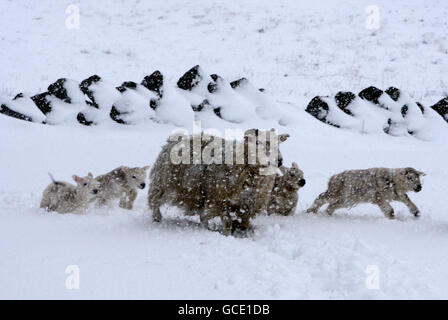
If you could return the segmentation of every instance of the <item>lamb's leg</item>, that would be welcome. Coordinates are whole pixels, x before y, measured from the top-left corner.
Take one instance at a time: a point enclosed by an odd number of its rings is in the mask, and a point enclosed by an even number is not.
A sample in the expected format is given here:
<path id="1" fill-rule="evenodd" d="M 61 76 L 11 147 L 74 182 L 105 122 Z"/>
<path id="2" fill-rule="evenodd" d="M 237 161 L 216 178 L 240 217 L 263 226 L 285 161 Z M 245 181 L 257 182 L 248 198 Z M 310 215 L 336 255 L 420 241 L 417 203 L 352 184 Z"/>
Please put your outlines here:
<path id="1" fill-rule="evenodd" d="M 404 194 L 399 197 L 398 201 L 400 201 L 406 205 L 412 214 L 416 217 L 418 217 L 420 214 L 419 210 L 415 204 L 411 201 L 407 194 Z"/>
<path id="2" fill-rule="evenodd" d="M 96 205 L 97 207 L 101 207 L 105 205 L 107 202 L 107 200 L 105 198 L 99 197 L 96 200 Z"/>
<path id="3" fill-rule="evenodd" d="M 326 211 L 328 215 L 332 215 L 334 212 L 336 210 L 343 207 L 342 202 L 341 200 L 335 200 L 337 201 L 330 202 L 329 206 L 327 207 Z"/>
<path id="4" fill-rule="evenodd" d="M 132 210 L 134 202 L 136 198 L 138 193 L 137 192 L 135 189 L 132 189 L 126 193 L 120 200 L 120 204 L 119 205 L 120 207 L 125 209 Z"/>
<path id="5" fill-rule="evenodd" d="M 377 204 L 386 217 L 391 218 L 389 219 L 394 219 L 394 210 L 392 206 L 386 201 L 379 201 Z"/>
<path id="6" fill-rule="evenodd" d="M 129 194 L 128 201 L 128 208 L 131 210 L 133 207 L 133 203 L 134 205 L 135 200 L 137 197 L 138 193 L 136 189 L 132 189 Z"/>
<path id="7" fill-rule="evenodd" d="M 40 204 L 40 208 L 43 208 L 47 210 L 48 212 L 48 208 L 50 204 L 50 202 L 48 198 L 49 197 L 44 196 L 42 199 Z"/>
<path id="8" fill-rule="evenodd" d="M 122 208 L 127 209 L 127 195 L 125 194 L 121 196 L 119 202 L 119 207 Z"/>
<path id="9" fill-rule="evenodd" d="M 321 206 L 322 207 L 328 201 L 327 198 L 327 192 L 322 192 L 315 200 L 313 204 L 307 211 L 307 213 L 317 213 Z"/>

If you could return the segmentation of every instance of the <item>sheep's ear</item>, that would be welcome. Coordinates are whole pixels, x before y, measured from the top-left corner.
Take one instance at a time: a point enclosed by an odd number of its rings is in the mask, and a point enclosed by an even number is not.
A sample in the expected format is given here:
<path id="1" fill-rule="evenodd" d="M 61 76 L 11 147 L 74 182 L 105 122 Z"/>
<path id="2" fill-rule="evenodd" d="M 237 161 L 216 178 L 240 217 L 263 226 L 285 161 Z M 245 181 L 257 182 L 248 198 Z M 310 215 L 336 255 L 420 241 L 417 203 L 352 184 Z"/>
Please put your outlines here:
<path id="1" fill-rule="evenodd" d="M 426 176 L 426 173 L 419 171 L 417 171 L 417 174 L 420 176 Z"/>
<path id="2" fill-rule="evenodd" d="M 148 170 L 150 168 L 149 164 L 148 166 L 144 166 L 143 168 L 144 170 Z"/>
<path id="3" fill-rule="evenodd" d="M 289 134 L 281 134 L 277 137 L 279 137 L 280 144 L 281 143 L 287 140 L 290 136 Z"/>
<path id="4" fill-rule="evenodd" d="M 75 175 L 72 176 L 72 177 L 74 181 L 78 183 L 81 179 L 79 176 Z"/>
<path id="5" fill-rule="evenodd" d="M 88 177 L 93 178 L 93 175 L 90 171 L 88 174 Z"/>
<path id="6" fill-rule="evenodd" d="M 298 168 L 298 166 L 296 162 L 293 162 L 292 165 L 292 167 L 296 168 L 297 170 Z"/>
<path id="7" fill-rule="evenodd" d="M 284 174 L 287 172 L 287 168 L 284 166 L 280 166 L 279 168 L 283 175 Z"/>

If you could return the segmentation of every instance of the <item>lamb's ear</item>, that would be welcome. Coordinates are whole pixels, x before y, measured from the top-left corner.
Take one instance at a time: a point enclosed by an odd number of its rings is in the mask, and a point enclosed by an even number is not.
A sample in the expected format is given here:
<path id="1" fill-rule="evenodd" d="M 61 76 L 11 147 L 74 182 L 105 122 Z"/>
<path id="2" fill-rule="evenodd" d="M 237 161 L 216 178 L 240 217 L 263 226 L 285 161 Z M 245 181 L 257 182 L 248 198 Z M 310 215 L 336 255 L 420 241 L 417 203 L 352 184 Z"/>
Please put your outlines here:
<path id="1" fill-rule="evenodd" d="M 93 175 L 90 171 L 88 174 L 88 177 L 93 178 Z"/>
<path id="2" fill-rule="evenodd" d="M 79 176 L 75 175 L 72 176 L 72 177 L 74 181 L 78 183 L 80 180 L 81 182 L 81 178 Z"/>
<path id="3" fill-rule="evenodd" d="M 297 170 L 298 168 L 298 166 L 296 162 L 293 162 L 292 165 L 292 167 L 296 168 Z"/>
<path id="4" fill-rule="evenodd" d="M 149 164 L 148 166 L 144 166 L 143 168 L 145 171 L 149 169 L 150 168 Z"/>
<path id="5" fill-rule="evenodd" d="M 281 143 L 287 140 L 290 136 L 289 134 L 281 134 L 277 137 L 279 137 L 279 142 Z"/>
<path id="6" fill-rule="evenodd" d="M 287 170 L 288 169 L 284 166 L 280 166 L 279 168 L 282 173 L 282 174 L 286 174 Z"/>

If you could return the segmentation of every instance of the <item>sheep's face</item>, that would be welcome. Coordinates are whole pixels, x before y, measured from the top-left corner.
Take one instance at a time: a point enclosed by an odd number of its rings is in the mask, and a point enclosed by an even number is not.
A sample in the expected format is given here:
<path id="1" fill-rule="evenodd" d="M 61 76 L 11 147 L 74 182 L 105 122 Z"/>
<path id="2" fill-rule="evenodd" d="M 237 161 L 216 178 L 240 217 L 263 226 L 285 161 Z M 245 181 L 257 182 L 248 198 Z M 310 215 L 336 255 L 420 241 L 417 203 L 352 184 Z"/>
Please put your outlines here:
<path id="1" fill-rule="evenodd" d="M 295 162 L 293 162 L 293 164 L 291 168 L 285 168 L 284 166 L 280 167 L 281 171 L 282 171 L 283 175 L 281 178 L 283 181 L 284 185 L 286 188 L 294 191 L 299 189 L 305 185 L 306 181 L 304 178 L 304 174 L 302 170 L 300 170 Z"/>
<path id="2" fill-rule="evenodd" d="M 80 177 L 76 175 L 72 176 L 73 180 L 77 183 L 77 187 L 81 192 L 86 194 L 89 198 L 93 198 L 98 192 L 100 188 L 100 182 L 98 181 L 94 178 L 92 173 L 89 173 L 88 176 L 84 177 Z"/>
<path id="3" fill-rule="evenodd" d="M 245 141 L 248 146 L 248 164 L 255 164 L 266 167 L 280 167 L 283 163 L 283 158 L 279 149 L 279 144 L 289 139 L 289 134 L 277 134 L 276 130 L 272 129 L 268 131 L 263 131 L 256 129 L 250 129 L 245 132 Z"/>
<path id="4" fill-rule="evenodd" d="M 132 188 L 135 188 L 144 189 L 146 185 L 147 169 L 148 171 L 149 166 L 144 166 L 146 167 L 141 167 L 129 168 L 125 170 L 126 178 L 127 185 Z"/>
<path id="5" fill-rule="evenodd" d="M 399 174 L 398 176 L 400 181 L 399 182 L 402 187 L 406 190 L 412 191 L 419 192 L 422 190 L 422 185 L 420 180 L 420 176 L 426 175 L 424 173 L 416 170 L 413 168 L 409 167 L 407 168 L 401 169 Z"/>

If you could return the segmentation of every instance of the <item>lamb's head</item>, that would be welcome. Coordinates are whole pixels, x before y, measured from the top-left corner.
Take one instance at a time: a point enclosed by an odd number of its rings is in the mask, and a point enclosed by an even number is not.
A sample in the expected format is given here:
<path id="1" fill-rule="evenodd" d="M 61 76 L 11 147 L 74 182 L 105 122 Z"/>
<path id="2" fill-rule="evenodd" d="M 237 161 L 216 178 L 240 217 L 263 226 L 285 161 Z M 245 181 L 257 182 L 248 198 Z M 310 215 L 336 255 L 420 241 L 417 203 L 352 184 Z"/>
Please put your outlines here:
<path id="1" fill-rule="evenodd" d="M 149 170 L 149 165 L 144 167 L 126 168 L 126 170 L 124 170 L 126 177 L 126 182 L 129 187 L 134 188 L 144 189 L 146 185 L 147 173 L 148 168 Z"/>
<path id="2" fill-rule="evenodd" d="M 285 141 L 289 138 L 290 134 L 277 134 L 275 129 L 264 131 L 256 129 L 250 129 L 245 131 L 244 137 L 248 152 L 247 151 L 248 162 L 246 163 L 258 165 L 262 167 L 273 167 L 277 168 L 283 165 L 283 158 L 279 149 L 279 144 Z"/>
<path id="3" fill-rule="evenodd" d="M 299 189 L 305 185 L 306 181 L 304 178 L 304 174 L 302 170 L 299 169 L 297 163 L 293 162 L 291 168 L 287 168 L 283 166 L 279 167 L 283 175 L 279 178 L 282 179 L 282 180 L 284 187 L 290 190 L 295 191 Z"/>
<path id="4" fill-rule="evenodd" d="M 400 181 L 397 182 L 400 184 L 401 188 L 410 191 L 420 192 L 422 189 L 422 185 L 420 180 L 420 176 L 424 176 L 426 174 L 422 172 L 410 167 L 406 167 L 408 168 L 404 168 L 400 169 L 396 178 Z"/>
<path id="5" fill-rule="evenodd" d="M 97 195 L 100 187 L 100 182 L 98 181 L 94 178 L 92 173 L 87 173 L 89 174 L 85 177 L 80 177 L 76 175 L 72 176 L 73 180 L 77 183 L 77 188 L 79 192 L 85 195 L 90 199 L 94 197 Z"/>

